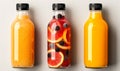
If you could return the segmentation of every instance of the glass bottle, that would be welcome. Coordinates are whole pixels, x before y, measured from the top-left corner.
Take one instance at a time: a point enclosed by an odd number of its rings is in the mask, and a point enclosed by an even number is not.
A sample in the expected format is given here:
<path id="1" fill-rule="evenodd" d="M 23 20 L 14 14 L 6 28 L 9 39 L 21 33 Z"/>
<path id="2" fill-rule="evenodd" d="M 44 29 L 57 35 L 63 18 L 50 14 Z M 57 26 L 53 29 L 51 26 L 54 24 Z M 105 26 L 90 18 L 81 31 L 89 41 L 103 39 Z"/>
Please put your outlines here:
<path id="1" fill-rule="evenodd" d="M 28 11 L 29 11 L 29 4 L 25 3 L 17 3 L 16 6 L 17 14 L 16 18 L 12 24 L 11 27 L 11 45 L 12 49 L 11 47 L 12 51 L 11 54 L 12 66 L 15 67 L 33 67 L 34 65 L 34 25 L 30 19 Z"/>
<path id="2" fill-rule="evenodd" d="M 86 67 L 91 68 L 100 68 L 107 67 L 108 61 L 108 26 L 106 22 L 104 20 L 102 16 L 102 4 L 100 3 L 90 3 L 89 7 L 90 11 L 90 15 L 88 20 L 87 21 L 84 26 L 84 63 Z"/>
<path id="3" fill-rule="evenodd" d="M 70 25 L 65 16 L 65 4 L 63 3 L 54 3 L 52 7 L 53 9 L 54 14 L 53 18 L 49 23 L 47 28 L 48 32 L 48 36 L 46 37 L 48 37 L 47 41 L 48 45 L 48 51 L 47 49 L 48 55 L 48 66 L 51 68 L 65 68 L 70 66 L 71 64 L 71 57 L 70 53 L 71 47 L 71 29 Z"/>

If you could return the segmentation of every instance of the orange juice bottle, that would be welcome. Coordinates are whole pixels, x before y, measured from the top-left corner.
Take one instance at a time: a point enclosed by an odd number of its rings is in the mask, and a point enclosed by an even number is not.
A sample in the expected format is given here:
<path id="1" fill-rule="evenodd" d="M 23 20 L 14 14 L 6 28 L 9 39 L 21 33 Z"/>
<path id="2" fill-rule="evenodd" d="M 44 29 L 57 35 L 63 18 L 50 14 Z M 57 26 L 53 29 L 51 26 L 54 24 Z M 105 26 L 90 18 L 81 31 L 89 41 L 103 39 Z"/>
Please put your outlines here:
<path id="1" fill-rule="evenodd" d="M 25 3 L 19 3 L 16 5 L 17 13 L 18 13 L 16 18 L 14 22 L 12 23 L 11 28 L 11 40 L 12 44 L 11 42 L 12 47 L 11 45 L 12 49 L 12 53 L 11 55 L 12 65 L 14 67 L 33 67 L 34 63 L 34 25 L 30 19 L 28 12 L 29 8 L 29 4 Z"/>
<path id="2" fill-rule="evenodd" d="M 85 67 L 92 68 L 100 68 L 107 67 L 108 61 L 108 27 L 107 23 L 103 20 L 102 15 L 102 4 L 100 3 L 90 3 L 89 7 L 90 11 L 90 16 L 86 23 L 85 22 L 84 29 L 84 61 Z"/>

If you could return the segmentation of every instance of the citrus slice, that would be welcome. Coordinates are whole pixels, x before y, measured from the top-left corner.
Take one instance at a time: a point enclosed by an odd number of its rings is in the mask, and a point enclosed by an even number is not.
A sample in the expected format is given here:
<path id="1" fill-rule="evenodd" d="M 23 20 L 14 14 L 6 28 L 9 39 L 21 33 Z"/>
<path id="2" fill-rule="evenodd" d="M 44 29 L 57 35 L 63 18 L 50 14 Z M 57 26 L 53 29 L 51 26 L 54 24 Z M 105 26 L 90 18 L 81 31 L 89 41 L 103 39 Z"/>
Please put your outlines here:
<path id="1" fill-rule="evenodd" d="M 62 40 L 62 34 L 59 34 L 54 31 L 52 31 L 48 26 L 48 42 L 49 42 L 53 43 L 58 42 Z"/>
<path id="2" fill-rule="evenodd" d="M 67 44 L 63 41 L 58 42 L 60 43 L 56 43 L 57 47 L 61 48 L 62 49 L 66 50 L 71 48 L 71 46 Z"/>
<path id="3" fill-rule="evenodd" d="M 48 53 L 48 54 L 52 54 L 48 56 L 48 66 L 51 67 L 56 68 L 60 66 L 60 64 L 61 66 L 64 60 L 64 56 L 62 52 L 55 52 L 55 50 L 51 49 L 53 50 L 49 50 Z M 52 55 L 53 53 L 53 57 Z"/>
<path id="4" fill-rule="evenodd" d="M 57 46 L 62 49 L 66 50 L 72 48 L 69 46 L 63 46 L 57 43 L 56 44 Z"/>
<path id="5" fill-rule="evenodd" d="M 61 39 L 62 41 L 63 31 L 62 27 L 58 21 L 53 21 L 53 23 L 52 21 L 48 27 L 48 42 L 53 42 L 51 43 L 59 42 Z"/>
<path id="6" fill-rule="evenodd" d="M 70 44 L 71 36 L 71 32 L 69 27 L 67 30 L 66 28 L 64 32 L 63 33 L 63 40 L 68 44 Z"/>

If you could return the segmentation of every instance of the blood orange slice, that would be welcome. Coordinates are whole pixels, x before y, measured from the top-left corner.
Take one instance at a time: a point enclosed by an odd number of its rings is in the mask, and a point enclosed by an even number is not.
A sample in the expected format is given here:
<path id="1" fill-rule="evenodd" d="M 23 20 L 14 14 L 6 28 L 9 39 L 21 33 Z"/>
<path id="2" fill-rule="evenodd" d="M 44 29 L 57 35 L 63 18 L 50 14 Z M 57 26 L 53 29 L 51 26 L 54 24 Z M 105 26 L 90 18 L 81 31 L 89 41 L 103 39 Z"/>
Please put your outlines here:
<path id="1" fill-rule="evenodd" d="M 60 64 L 61 66 L 64 60 L 64 56 L 62 52 L 55 52 L 55 50 L 51 49 L 53 50 L 49 50 L 48 53 L 48 66 L 51 67 L 56 68 L 60 66 Z"/>
<path id="2" fill-rule="evenodd" d="M 53 43 L 58 42 L 61 40 L 62 40 L 63 30 L 61 24 L 57 21 L 53 21 L 53 23 L 52 21 L 48 27 L 48 41 Z"/>
<path id="3" fill-rule="evenodd" d="M 66 28 L 64 32 L 63 33 L 63 40 L 68 44 L 70 44 L 71 36 L 71 32 L 69 27 L 67 30 Z"/>
<path id="4" fill-rule="evenodd" d="M 69 46 L 61 46 L 61 45 L 57 43 L 56 45 L 60 48 L 66 50 L 72 48 Z"/>
<path id="5" fill-rule="evenodd" d="M 57 46 L 62 49 L 66 50 L 71 48 L 71 46 L 67 44 L 63 41 L 58 42 L 60 43 L 56 43 Z"/>

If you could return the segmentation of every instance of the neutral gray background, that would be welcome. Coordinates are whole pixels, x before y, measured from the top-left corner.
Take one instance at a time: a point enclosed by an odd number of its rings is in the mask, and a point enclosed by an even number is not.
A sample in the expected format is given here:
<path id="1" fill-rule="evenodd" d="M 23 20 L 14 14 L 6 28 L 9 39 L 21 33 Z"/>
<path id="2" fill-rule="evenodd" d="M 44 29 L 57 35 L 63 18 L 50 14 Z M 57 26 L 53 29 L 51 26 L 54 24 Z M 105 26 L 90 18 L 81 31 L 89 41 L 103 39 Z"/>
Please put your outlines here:
<path id="1" fill-rule="evenodd" d="M 120 71 L 120 30 L 120 0 L 1 0 L 0 3 L 0 48 L 0 71 Z M 109 65 L 107 68 L 101 69 L 89 69 L 84 67 L 83 58 L 83 28 L 84 24 L 87 19 L 89 15 L 89 11 L 88 6 L 90 2 L 101 2 L 103 5 L 104 10 L 103 11 L 104 19 L 108 22 L 109 28 Z M 72 58 L 73 58 L 71 67 L 67 69 L 52 69 L 48 68 L 47 63 L 47 43 L 46 45 L 47 37 L 47 25 L 48 23 L 51 19 L 53 14 L 51 8 L 52 3 L 54 3 L 55 2 L 65 2 L 67 6 L 68 10 L 67 8 L 66 14 L 69 21 L 71 22 L 72 26 L 72 37 L 73 35 L 72 42 Z M 11 44 L 10 35 L 10 28 L 11 24 L 14 19 L 16 15 L 16 12 L 15 7 L 17 2 L 26 2 L 30 3 L 31 11 L 31 17 L 35 25 L 36 34 L 36 44 L 35 48 L 36 54 L 35 67 L 26 69 L 11 68 L 11 60 L 10 56 L 11 52 L 11 47 L 10 42 Z"/>

